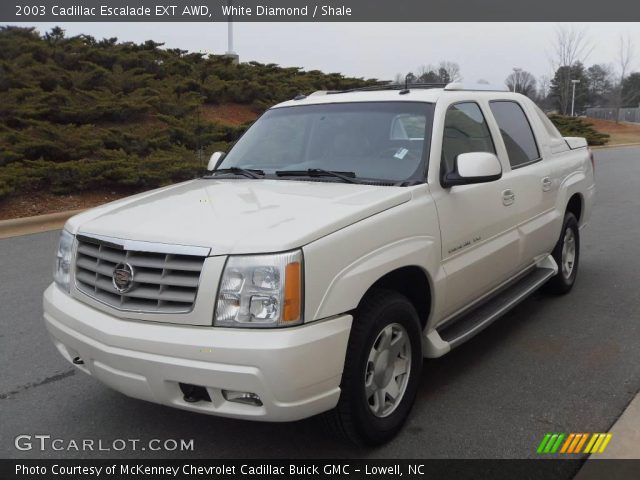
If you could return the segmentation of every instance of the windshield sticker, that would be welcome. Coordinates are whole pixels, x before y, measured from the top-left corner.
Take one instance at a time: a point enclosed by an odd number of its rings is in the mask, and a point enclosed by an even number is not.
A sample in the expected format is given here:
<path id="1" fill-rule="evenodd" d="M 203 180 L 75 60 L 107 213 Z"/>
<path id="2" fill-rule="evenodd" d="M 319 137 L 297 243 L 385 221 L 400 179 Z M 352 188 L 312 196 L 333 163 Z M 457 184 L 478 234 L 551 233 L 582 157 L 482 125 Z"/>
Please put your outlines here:
<path id="1" fill-rule="evenodd" d="M 401 147 L 403 148 L 399 148 L 398 151 L 394 154 L 394 158 L 396 158 L 400 160 L 404 159 L 404 158 L 409 151 L 408 149 Z"/>

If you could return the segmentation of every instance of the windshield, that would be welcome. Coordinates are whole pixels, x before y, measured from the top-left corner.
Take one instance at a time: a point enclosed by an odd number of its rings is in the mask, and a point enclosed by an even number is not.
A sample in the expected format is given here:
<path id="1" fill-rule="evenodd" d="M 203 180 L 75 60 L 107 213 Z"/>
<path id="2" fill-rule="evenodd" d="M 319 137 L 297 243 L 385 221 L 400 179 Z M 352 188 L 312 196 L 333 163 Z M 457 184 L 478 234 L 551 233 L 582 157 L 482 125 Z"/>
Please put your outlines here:
<path id="1" fill-rule="evenodd" d="M 302 171 L 317 169 L 353 173 L 357 179 L 384 180 L 396 182 L 408 180 L 422 180 L 425 170 L 423 153 L 429 142 L 433 109 L 433 104 L 413 102 L 368 102 L 364 103 L 342 103 L 275 108 L 266 112 L 242 137 L 225 158 L 219 168 L 237 168 L 261 170 L 268 175 L 289 170 Z"/>

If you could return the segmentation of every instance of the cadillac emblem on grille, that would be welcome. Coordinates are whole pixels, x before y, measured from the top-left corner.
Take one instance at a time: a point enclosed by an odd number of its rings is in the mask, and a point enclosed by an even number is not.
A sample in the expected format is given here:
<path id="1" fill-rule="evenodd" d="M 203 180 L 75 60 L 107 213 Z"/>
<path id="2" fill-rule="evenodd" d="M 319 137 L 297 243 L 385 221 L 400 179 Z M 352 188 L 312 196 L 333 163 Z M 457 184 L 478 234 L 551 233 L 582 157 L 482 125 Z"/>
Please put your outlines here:
<path id="1" fill-rule="evenodd" d="M 134 272 L 133 268 L 130 264 L 126 263 L 118 263 L 114 269 L 112 276 L 112 282 L 114 287 L 120 294 L 128 292 L 132 288 L 134 279 Z"/>

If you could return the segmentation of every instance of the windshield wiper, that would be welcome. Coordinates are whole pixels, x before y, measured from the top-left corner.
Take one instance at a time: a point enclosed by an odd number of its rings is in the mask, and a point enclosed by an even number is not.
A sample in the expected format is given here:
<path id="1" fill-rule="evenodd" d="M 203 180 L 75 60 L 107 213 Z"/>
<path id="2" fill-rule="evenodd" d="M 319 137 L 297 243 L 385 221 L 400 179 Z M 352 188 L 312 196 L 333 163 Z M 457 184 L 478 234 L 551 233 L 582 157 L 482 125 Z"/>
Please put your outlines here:
<path id="1" fill-rule="evenodd" d="M 241 175 L 250 178 L 258 179 L 264 177 L 264 171 L 259 169 L 248 169 L 237 167 L 231 167 L 227 168 L 218 169 L 213 171 L 210 176 L 215 176 L 216 173 L 223 173 L 221 174 L 229 173 L 237 175 Z"/>
<path id="2" fill-rule="evenodd" d="M 349 183 L 360 183 L 357 179 L 355 172 L 337 171 L 333 171 L 315 168 L 304 170 L 284 170 L 276 171 L 275 174 L 282 177 L 287 176 L 330 177 L 335 177 Z"/>

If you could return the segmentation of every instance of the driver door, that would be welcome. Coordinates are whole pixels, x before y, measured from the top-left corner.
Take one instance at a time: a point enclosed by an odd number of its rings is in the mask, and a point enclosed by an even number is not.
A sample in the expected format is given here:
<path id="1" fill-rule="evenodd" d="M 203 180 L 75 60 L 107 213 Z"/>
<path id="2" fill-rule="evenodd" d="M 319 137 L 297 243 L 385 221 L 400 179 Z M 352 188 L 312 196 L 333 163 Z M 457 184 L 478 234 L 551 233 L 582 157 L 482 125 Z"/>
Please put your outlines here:
<path id="1" fill-rule="evenodd" d="M 443 313 L 445 318 L 459 310 L 500 284 L 512 275 L 518 264 L 519 250 L 519 237 L 514 224 L 516 213 L 510 202 L 508 180 L 503 177 L 498 180 L 489 182 L 445 188 L 440 185 L 432 189 L 438 213 L 441 233 L 443 269 L 446 273 L 446 301 Z M 496 152 L 490 129 L 479 103 L 469 101 L 452 104 L 447 110 L 443 127 L 440 178 L 454 170 L 457 155 L 470 152 Z M 502 159 L 503 171 L 506 163 Z"/>

